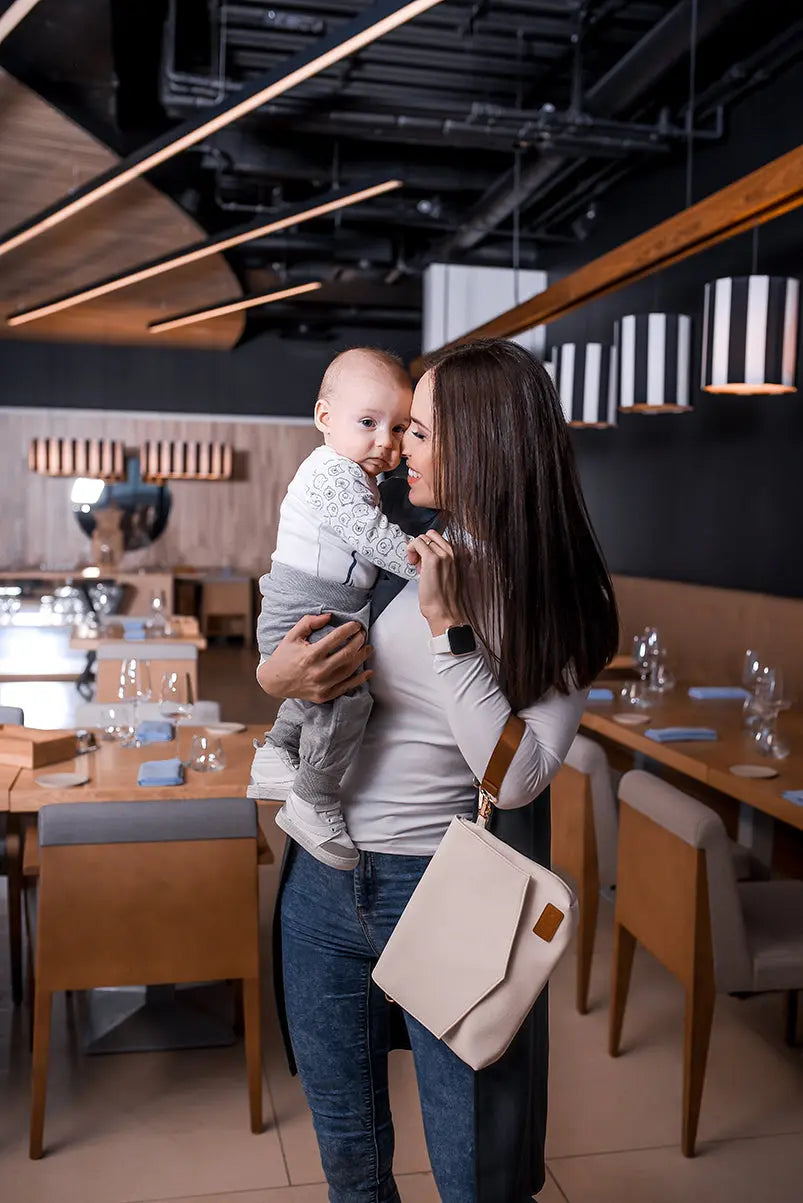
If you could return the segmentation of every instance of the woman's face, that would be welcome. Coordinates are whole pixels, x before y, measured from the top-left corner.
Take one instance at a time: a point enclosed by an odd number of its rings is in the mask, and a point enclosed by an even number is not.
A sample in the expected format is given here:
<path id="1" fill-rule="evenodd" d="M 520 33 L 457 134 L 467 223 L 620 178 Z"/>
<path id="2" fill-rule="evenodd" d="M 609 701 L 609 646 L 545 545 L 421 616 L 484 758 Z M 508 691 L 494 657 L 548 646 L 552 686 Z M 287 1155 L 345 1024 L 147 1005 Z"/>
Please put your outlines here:
<path id="1" fill-rule="evenodd" d="M 439 504 L 436 498 L 436 464 L 434 452 L 432 394 L 433 372 L 429 371 L 421 378 L 414 392 L 409 426 L 403 438 L 402 452 L 407 461 L 410 502 L 415 506 L 433 508 Z"/>

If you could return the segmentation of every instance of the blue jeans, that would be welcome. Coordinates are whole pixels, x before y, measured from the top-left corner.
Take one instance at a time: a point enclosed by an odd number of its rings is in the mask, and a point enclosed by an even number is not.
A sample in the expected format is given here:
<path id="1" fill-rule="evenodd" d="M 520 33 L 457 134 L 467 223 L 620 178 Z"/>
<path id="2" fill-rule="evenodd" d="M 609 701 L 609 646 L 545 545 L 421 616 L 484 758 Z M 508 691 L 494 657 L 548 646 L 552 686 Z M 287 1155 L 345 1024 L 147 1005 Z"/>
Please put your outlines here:
<path id="1" fill-rule="evenodd" d="M 299 848 L 295 848 L 281 903 L 284 986 L 290 1036 L 304 1092 L 311 1109 L 331 1203 L 401 1203 L 392 1172 L 394 1137 L 388 1090 L 389 1005 L 382 991 L 371 981 L 371 971 L 430 858 L 362 852 L 353 874 L 328 868 Z M 405 1013 L 418 1083 L 428 1150 L 436 1185 L 443 1203 L 476 1203 L 474 1073 L 450 1049 Z"/>

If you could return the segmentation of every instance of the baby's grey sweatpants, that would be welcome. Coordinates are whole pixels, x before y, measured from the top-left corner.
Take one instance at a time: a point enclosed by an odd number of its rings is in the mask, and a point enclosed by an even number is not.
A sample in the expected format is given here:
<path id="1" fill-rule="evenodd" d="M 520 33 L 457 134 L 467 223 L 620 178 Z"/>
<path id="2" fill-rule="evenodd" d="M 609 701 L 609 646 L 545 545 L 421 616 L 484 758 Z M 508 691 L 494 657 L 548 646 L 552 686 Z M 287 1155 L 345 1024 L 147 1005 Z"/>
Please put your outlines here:
<path id="1" fill-rule="evenodd" d="M 331 806 L 338 802 L 340 783 L 361 741 L 373 702 L 366 683 L 349 693 L 329 702 L 317 704 L 296 699 L 285 700 L 267 737 L 298 770 L 293 789 L 298 796 L 317 808 Z M 309 636 L 315 642 L 332 629 L 355 619 L 368 631 L 371 591 L 323 580 L 274 561 L 270 572 L 260 579 L 262 604 L 257 626 L 257 641 L 261 656 L 270 655 L 284 636 L 304 615 L 331 613 L 330 624 Z"/>

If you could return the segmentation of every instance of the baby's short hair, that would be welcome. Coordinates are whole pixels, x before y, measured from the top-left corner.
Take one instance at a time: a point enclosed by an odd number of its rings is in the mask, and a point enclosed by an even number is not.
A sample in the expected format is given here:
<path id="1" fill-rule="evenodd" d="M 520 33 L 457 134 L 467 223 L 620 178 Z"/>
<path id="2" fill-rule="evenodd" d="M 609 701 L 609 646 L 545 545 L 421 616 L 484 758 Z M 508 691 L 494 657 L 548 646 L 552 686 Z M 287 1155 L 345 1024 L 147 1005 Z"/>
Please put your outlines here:
<path id="1" fill-rule="evenodd" d="M 369 347 L 356 347 L 346 349 L 335 356 L 325 371 L 318 394 L 319 400 L 329 400 L 337 387 L 346 358 L 365 357 L 381 368 L 399 385 L 406 388 L 411 388 L 412 384 L 410 376 L 400 357 L 393 353 L 379 348 Z"/>

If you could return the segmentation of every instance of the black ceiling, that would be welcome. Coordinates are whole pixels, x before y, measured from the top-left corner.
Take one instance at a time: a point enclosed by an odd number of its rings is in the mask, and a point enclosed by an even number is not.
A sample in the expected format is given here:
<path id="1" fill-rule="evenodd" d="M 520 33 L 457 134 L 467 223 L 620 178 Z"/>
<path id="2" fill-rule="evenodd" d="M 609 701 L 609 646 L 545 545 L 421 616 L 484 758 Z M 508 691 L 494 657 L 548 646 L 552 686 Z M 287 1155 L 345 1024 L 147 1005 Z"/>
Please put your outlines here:
<path id="1" fill-rule="evenodd" d="M 521 266 L 559 264 L 561 251 L 605 219 L 605 193 L 625 175 L 673 155 L 682 171 L 689 74 L 690 0 L 448 0 L 431 11 L 165 165 L 152 176 L 212 233 L 327 189 L 334 182 L 354 185 L 387 172 L 404 180 L 403 191 L 229 253 L 247 291 L 257 291 L 276 280 L 326 279 L 328 286 L 312 299 L 269 311 L 273 325 L 314 313 L 317 328 L 334 323 L 409 325 L 419 322 L 420 270 L 434 260 L 510 265 L 516 233 Z M 367 7 L 356 0 L 136 0 L 42 0 L 0 48 L 0 63 L 123 154 L 222 99 Z M 788 0 L 699 0 L 695 122 L 699 142 L 727 138 L 727 107 L 803 52 L 803 20 L 790 21 Z"/>

